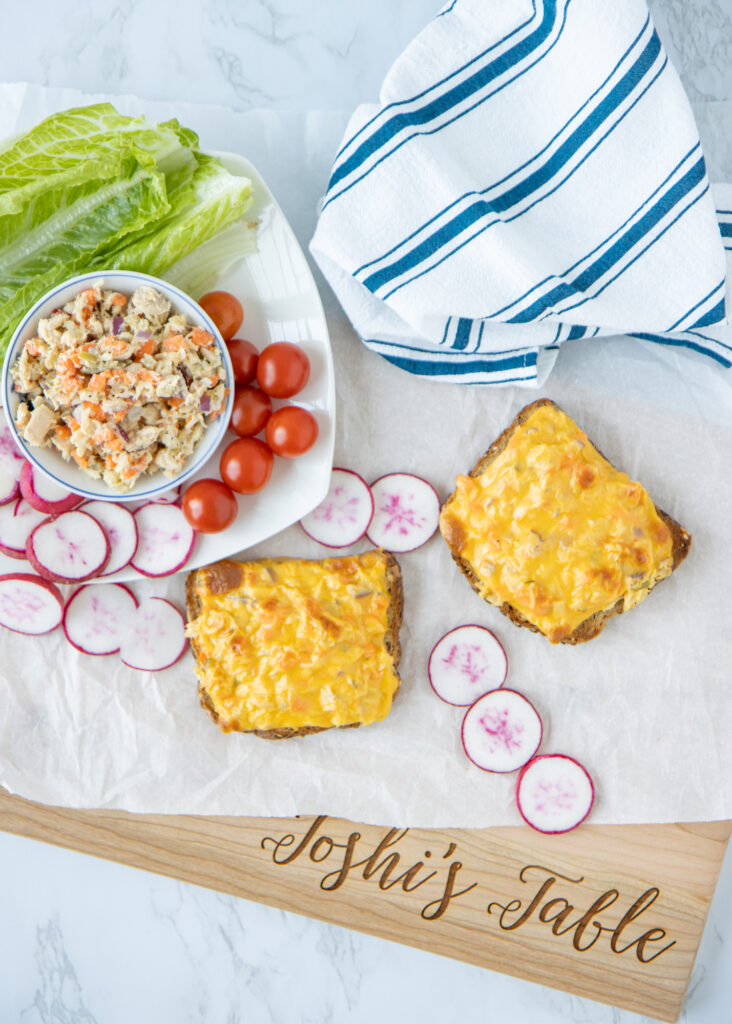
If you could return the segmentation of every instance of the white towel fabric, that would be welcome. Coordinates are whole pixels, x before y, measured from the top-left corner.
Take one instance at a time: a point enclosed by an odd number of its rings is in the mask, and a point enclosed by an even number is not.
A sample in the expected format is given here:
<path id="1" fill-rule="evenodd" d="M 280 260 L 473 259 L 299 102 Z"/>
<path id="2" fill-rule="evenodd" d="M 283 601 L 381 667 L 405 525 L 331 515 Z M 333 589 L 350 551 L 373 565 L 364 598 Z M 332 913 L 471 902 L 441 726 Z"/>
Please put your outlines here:
<path id="1" fill-rule="evenodd" d="M 732 364 L 732 330 L 725 318 L 725 280 L 732 280 L 732 186 L 715 186 L 716 207 L 708 182 L 697 129 L 685 93 L 654 28 L 644 0 L 452 0 L 412 42 L 386 76 L 379 106 L 361 106 L 352 116 L 336 160 L 310 249 L 366 345 L 409 372 L 461 383 L 542 384 L 564 340 L 625 333 L 703 353 L 727 368 Z"/>

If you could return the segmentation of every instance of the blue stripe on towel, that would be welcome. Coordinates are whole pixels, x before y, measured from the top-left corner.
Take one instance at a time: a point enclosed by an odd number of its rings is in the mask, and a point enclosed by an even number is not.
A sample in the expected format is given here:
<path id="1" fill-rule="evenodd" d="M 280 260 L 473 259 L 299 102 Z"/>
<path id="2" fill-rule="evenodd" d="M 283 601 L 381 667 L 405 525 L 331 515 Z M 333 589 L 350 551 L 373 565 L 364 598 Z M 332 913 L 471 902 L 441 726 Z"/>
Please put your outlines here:
<path id="1" fill-rule="evenodd" d="M 416 267 L 471 226 L 488 216 L 507 212 L 513 206 L 527 198 L 535 189 L 548 182 L 592 134 L 623 101 L 635 87 L 652 65 L 661 49 L 656 33 L 638 61 L 607 99 L 615 93 L 616 99 L 615 106 L 594 112 L 544 167 L 535 172 L 525 182 L 490 200 L 479 199 L 401 259 L 364 279 L 362 283 L 372 292 L 376 292 L 391 280 Z M 447 255 L 452 255 L 482 232 L 498 223 L 509 223 L 555 192 L 581 167 L 610 132 L 620 124 L 656 79 L 665 66 L 665 62 L 618 120 L 600 138 L 569 173 L 549 191 L 539 197 L 530 205 L 510 217 L 503 218 L 496 216 L 462 243 L 451 250 Z M 405 286 L 440 264 L 441 260 L 379 296 L 385 300 Z M 562 156 L 558 156 L 573 138 L 575 144 Z"/>
<path id="2" fill-rule="evenodd" d="M 410 352 L 421 353 L 434 356 L 436 360 L 443 360 L 450 357 L 450 353 L 443 350 L 438 350 L 433 347 L 427 348 L 417 346 L 410 343 L 389 341 L 382 339 L 364 339 L 365 344 L 370 345 L 375 345 L 400 349 Z M 485 354 L 486 358 L 498 356 L 515 354 L 517 350 L 514 348 L 492 350 Z M 546 348 L 559 348 L 558 344 Z"/>
<path id="3" fill-rule="evenodd" d="M 468 345 L 472 324 L 471 319 L 461 317 L 458 321 L 458 324 L 454 340 L 451 347 L 456 350 L 465 350 Z"/>
<path id="4" fill-rule="evenodd" d="M 572 309 L 576 308 L 599 295 L 623 273 L 639 259 L 693 206 L 710 190 L 708 182 L 701 191 L 691 199 L 677 215 L 627 263 L 623 266 L 598 289 L 591 295 L 587 295 L 573 304 L 562 309 L 558 315 L 562 315 Z M 543 319 L 550 315 L 546 313 Z"/>
<path id="5" fill-rule="evenodd" d="M 630 336 L 672 347 L 684 347 L 698 352 L 715 360 L 726 368 L 732 367 L 732 362 L 711 349 L 687 340 L 660 335 L 643 333 L 634 333 Z"/>
<path id="6" fill-rule="evenodd" d="M 641 29 L 607 76 L 603 81 L 584 102 L 535 155 L 507 175 L 483 189 L 464 193 L 433 216 L 422 225 L 384 253 L 362 265 L 352 275 L 358 278 L 364 270 L 376 263 L 381 262 L 427 228 L 457 205 L 472 196 L 484 195 L 488 191 L 498 187 L 524 170 L 547 152 L 553 144 L 567 128 L 586 108 L 603 88 L 611 81 L 613 76 L 646 30 L 650 21 L 649 14 Z"/>
<path id="7" fill-rule="evenodd" d="M 721 298 L 717 304 L 693 324 L 690 329 L 695 329 L 701 327 L 712 326 L 719 323 L 725 319 L 725 299 Z"/>
<path id="8" fill-rule="evenodd" d="M 629 231 L 622 236 L 597 260 L 583 271 L 568 284 L 561 284 L 507 321 L 511 323 L 524 323 L 536 320 L 540 314 L 551 312 L 557 303 L 578 293 L 583 293 L 609 271 L 638 242 L 653 230 L 661 219 L 705 178 L 705 162 L 701 157 L 693 167 L 658 200 Z M 586 296 L 580 302 L 568 308 L 572 309 L 586 301 L 591 296 Z"/>
<path id="9" fill-rule="evenodd" d="M 479 53 L 464 65 L 460 66 L 446 76 L 414 95 L 402 100 L 393 101 L 380 109 L 352 136 L 344 142 L 336 154 L 334 165 L 346 149 L 376 121 L 390 110 L 415 102 L 437 89 L 465 71 L 474 64 L 521 32 L 531 24 L 536 14 L 536 0 L 533 1 L 531 15 L 507 35 L 498 40 L 488 48 Z M 442 15 L 448 11 L 441 11 Z"/>
<path id="10" fill-rule="evenodd" d="M 686 330 L 687 326 L 696 327 L 706 326 L 710 323 L 718 322 L 718 320 L 713 320 L 706 323 L 699 321 L 690 325 L 682 326 L 687 319 L 701 306 L 712 298 L 720 289 L 724 289 L 725 285 L 725 277 L 720 282 L 688 310 L 672 324 L 667 329 L 668 332 Z M 710 310 L 702 318 L 703 321 L 713 310 Z M 722 298 L 722 306 L 724 306 L 724 301 Z M 723 317 L 717 319 L 722 319 Z"/>
<path id="11" fill-rule="evenodd" d="M 363 163 L 371 155 L 393 138 L 400 130 L 413 125 L 425 124 L 453 108 L 514 66 L 541 46 L 550 35 L 557 19 L 556 0 L 547 0 L 544 18 L 538 30 L 487 66 L 474 74 L 467 80 L 431 102 L 427 107 L 409 114 L 399 114 L 376 132 L 372 138 L 361 144 L 352 156 L 334 170 L 328 185 L 322 211 L 338 197 L 346 193 L 384 159 L 397 150 L 417 134 L 432 134 L 445 128 L 521 76 L 547 54 L 542 54 L 532 63 L 518 72 L 516 76 L 459 114 L 430 131 L 416 132 L 402 140 L 359 176 L 339 192 L 330 195 L 331 190 L 340 181 Z M 561 25 L 557 37 L 546 52 L 552 49 L 558 40 L 564 27 L 567 10 L 572 0 L 564 0 Z M 390 131 L 386 130 L 392 122 L 397 125 Z M 546 16 L 551 10 L 551 17 Z"/>
<path id="12" fill-rule="evenodd" d="M 443 16 L 451 12 L 455 6 L 458 0 L 452 0 L 452 2 L 445 8 L 438 13 L 435 17 L 438 18 Z"/>
<path id="13" fill-rule="evenodd" d="M 443 362 L 421 361 L 393 355 L 383 354 L 387 360 L 397 366 L 410 372 L 424 376 L 460 376 L 472 373 L 480 373 L 495 374 L 504 371 L 522 368 L 531 368 L 535 367 L 537 356 L 536 352 L 529 352 L 524 354 L 493 361 L 486 359 L 475 360 L 459 359 L 454 362 Z M 527 379 L 525 377 L 515 377 L 511 380 Z M 502 380 L 502 384 L 510 381 Z M 379 339 L 373 339 L 378 344 Z"/>
<path id="14" fill-rule="evenodd" d="M 701 147 L 698 141 L 679 161 L 665 178 L 630 214 L 614 231 L 600 242 L 580 259 L 561 273 L 561 278 L 565 277 L 600 250 L 615 236 L 620 234 L 636 216 L 668 183 L 682 166 Z M 526 300 L 532 292 L 552 281 L 556 281 L 560 279 L 555 275 L 546 277 L 540 281 L 510 303 L 503 307 L 488 314 L 489 319 L 497 319 L 510 308 Z"/>
<path id="15" fill-rule="evenodd" d="M 703 334 L 695 330 L 690 330 L 685 334 L 691 334 L 695 337 L 711 342 L 715 346 L 720 347 L 732 353 L 732 346 L 712 337 Z"/>

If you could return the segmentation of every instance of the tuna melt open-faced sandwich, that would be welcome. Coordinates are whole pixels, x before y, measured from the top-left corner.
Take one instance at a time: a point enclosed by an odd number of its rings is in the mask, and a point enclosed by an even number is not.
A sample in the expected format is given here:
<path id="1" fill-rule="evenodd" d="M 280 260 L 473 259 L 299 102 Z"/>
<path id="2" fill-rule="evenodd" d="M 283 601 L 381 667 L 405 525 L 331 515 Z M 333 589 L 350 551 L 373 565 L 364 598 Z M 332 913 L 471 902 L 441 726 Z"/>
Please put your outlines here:
<path id="1" fill-rule="evenodd" d="M 401 568 L 391 554 L 376 549 L 364 553 L 321 560 L 266 559 L 244 562 L 226 560 L 189 573 L 187 580 L 188 635 L 194 652 L 201 702 L 224 732 L 243 730 L 271 740 L 304 735 L 330 728 L 366 725 L 386 718 L 400 684 L 397 669 L 400 657 L 399 630 L 402 614 Z"/>
<path id="2" fill-rule="evenodd" d="M 467 476 L 458 476 L 456 488 L 443 505 L 439 527 L 459 567 L 477 592 L 516 623 L 546 636 L 553 643 L 577 644 L 595 638 L 610 616 L 629 610 L 646 598 L 655 585 L 674 571 L 687 555 L 692 538 L 676 521 L 655 506 L 645 489 L 605 459 L 574 421 L 550 400 L 542 399 L 524 407 Z"/>

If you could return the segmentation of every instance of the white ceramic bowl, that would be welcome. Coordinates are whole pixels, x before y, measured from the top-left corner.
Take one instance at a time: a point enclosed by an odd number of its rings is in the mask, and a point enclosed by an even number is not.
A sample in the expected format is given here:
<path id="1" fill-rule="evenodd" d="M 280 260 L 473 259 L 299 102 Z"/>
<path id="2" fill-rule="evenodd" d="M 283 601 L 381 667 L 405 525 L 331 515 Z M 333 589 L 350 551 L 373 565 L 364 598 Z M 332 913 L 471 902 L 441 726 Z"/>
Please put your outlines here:
<path id="1" fill-rule="evenodd" d="M 199 305 L 177 288 L 153 276 L 129 271 L 96 271 L 73 278 L 57 286 L 37 301 L 24 317 L 14 333 L 5 357 L 2 374 L 2 392 L 8 426 L 18 446 L 30 463 L 47 477 L 68 490 L 87 498 L 121 502 L 146 500 L 181 484 L 199 471 L 216 450 L 226 433 L 234 398 L 233 371 L 227 347 L 215 325 Z M 100 280 L 108 287 L 129 295 L 144 284 L 153 286 L 169 299 L 175 311 L 184 315 L 193 324 L 210 332 L 219 348 L 230 388 L 224 412 L 208 426 L 201 441 L 187 461 L 183 471 L 173 478 L 164 476 L 162 472 L 141 475 L 132 489 L 123 493 L 117 492 L 101 481 L 92 478 L 73 462 L 66 462 L 54 447 L 40 448 L 28 444 L 17 431 L 13 420 L 20 399 L 13 389 L 9 371 L 25 342 L 36 334 L 39 320 L 74 298 L 83 287 Z"/>

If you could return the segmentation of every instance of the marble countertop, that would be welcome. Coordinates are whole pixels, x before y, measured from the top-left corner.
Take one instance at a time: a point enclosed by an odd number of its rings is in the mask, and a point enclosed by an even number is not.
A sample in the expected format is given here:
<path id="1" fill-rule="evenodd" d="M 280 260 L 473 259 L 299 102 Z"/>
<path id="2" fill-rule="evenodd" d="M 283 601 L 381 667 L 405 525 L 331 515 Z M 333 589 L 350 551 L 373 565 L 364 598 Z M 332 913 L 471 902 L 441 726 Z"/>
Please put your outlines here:
<path id="1" fill-rule="evenodd" d="M 510 1019 L 536 1024 L 630 1024 L 641 1017 L 356 933 L 0 832 L 0 1021 L 33 1024 L 162 1024 L 169 1022 L 345 1022 L 462 1020 L 465 1024 Z M 179 0 L 174 8 L 160 0 L 80 0 L 75 5 L 32 0 L 4 9 L 0 51 L 2 79 L 154 99 L 223 105 L 241 111 L 269 108 L 294 114 L 320 110 L 346 114 L 359 102 L 373 99 L 391 62 L 436 9 L 440 0 L 371 0 L 368 5 L 350 0 L 206 0 Z M 695 105 L 732 99 L 732 11 L 729 0 L 654 0 L 651 6 L 660 33 Z M 732 1019 L 732 856 L 728 854 L 692 978 L 682 1019 L 687 1024 L 721 1024 Z M 280 194 L 286 212 L 305 238 L 314 213 L 296 207 L 296 190 Z"/>

